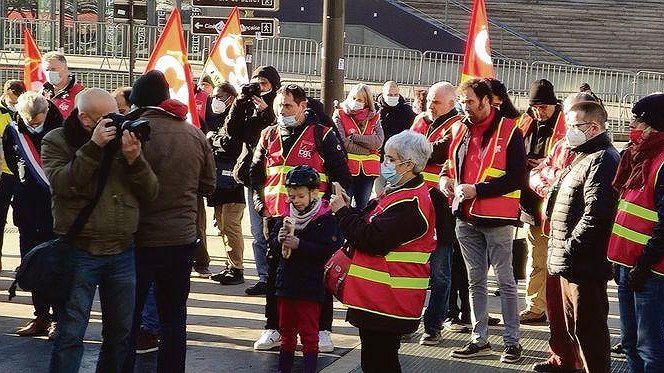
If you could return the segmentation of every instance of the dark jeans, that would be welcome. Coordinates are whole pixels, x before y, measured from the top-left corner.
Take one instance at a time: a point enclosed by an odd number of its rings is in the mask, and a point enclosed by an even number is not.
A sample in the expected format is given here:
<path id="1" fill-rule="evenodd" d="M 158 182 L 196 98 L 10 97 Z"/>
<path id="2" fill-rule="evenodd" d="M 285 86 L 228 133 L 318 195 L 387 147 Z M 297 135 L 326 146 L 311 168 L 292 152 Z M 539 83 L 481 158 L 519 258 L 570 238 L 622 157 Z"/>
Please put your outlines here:
<path id="1" fill-rule="evenodd" d="M 452 255 L 453 247 L 442 244 L 438 244 L 436 249 L 432 254 L 430 260 L 431 275 L 430 276 L 430 287 L 431 291 L 428 304 L 423 317 L 425 332 L 429 334 L 439 334 L 442 327 L 443 321 L 447 318 L 448 312 L 448 306 L 451 283 L 451 273 Z"/>
<path id="2" fill-rule="evenodd" d="M 154 286 L 152 283 L 147 293 L 142 313 L 141 322 L 141 329 L 147 333 L 153 335 L 159 335 L 160 328 L 159 327 L 159 316 L 157 310 L 155 295 L 154 290 Z"/>
<path id="3" fill-rule="evenodd" d="M 367 176 L 361 173 L 357 176 L 353 176 L 351 186 L 348 191 L 349 197 L 351 197 L 354 202 L 354 206 L 359 210 L 361 210 L 365 208 L 370 198 L 373 188 L 374 180 L 377 178 L 374 176 Z"/>
<path id="4" fill-rule="evenodd" d="M 267 260 L 268 268 L 267 288 L 265 312 L 266 322 L 265 329 L 279 330 L 279 326 L 278 303 L 276 293 L 276 274 L 279 263 L 280 252 L 276 254 L 269 253 Z M 332 331 L 333 311 L 333 300 L 332 295 L 326 292 L 325 298 L 320 308 L 319 329 L 321 331 L 325 330 Z M 268 225 L 271 226 L 273 221 L 268 220 Z"/>
<path id="5" fill-rule="evenodd" d="M 154 288 L 161 329 L 157 372 L 185 372 L 186 346 L 186 304 L 190 289 L 190 274 L 193 263 L 194 252 L 199 242 L 194 242 L 188 245 L 144 248 L 140 247 L 136 249 L 136 302 L 129 351 L 123 368 L 123 372 L 133 372 L 135 360 L 135 347 L 137 333 L 141 325 L 141 316 L 149 287 L 154 283 Z"/>
<path id="6" fill-rule="evenodd" d="M 656 274 L 651 274 L 640 292 L 634 292 L 629 288 L 627 281 L 630 268 L 618 264 L 618 294 L 620 309 L 621 332 L 623 349 L 626 355 L 630 371 L 634 373 L 648 373 L 661 372 L 664 367 L 664 314 L 661 308 L 664 297 L 664 277 Z"/>
<path id="7" fill-rule="evenodd" d="M 4 231 L 6 224 L 8 212 L 9 208 L 12 203 L 12 200 L 16 186 L 17 182 L 18 182 L 16 176 L 2 172 L 0 176 L 0 234 L 0 255 L 1 257 L 3 243 Z"/>
<path id="8" fill-rule="evenodd" d="M 451 289 L 449 299 L 448 317 L 457 317 L 465 323 L 470 323 L 470 305 L 468 285 L 468 278 L 464 260 L 459 247 L 458 243 L 455 242 L 452 258 L 451 281 Z"/>
<path id="9" fill-rule="evenodd" d="M 84 350 L 83 338 L 89 321 L 92 304 L 98 285 L 102 314 L 102 344 L 97 364 L 97 372 L 118 372 L 121 368 L 127 353 L 129 335 L 131 330 L 134 307 L 135 272 L 134 250 L 133 247 L 123 253 L 105 256 L 94 256 L 82 250 L 74 248 L 75 271 L 70 295 L 59 318 L 58 331 L 53 348 L 50 365 L 50 372 L 78 372 Z"/>
<path id="10" fill-rule="evenodd" d="M 359 328 L 359 333 L 361 341 L 361 368 L 364 373 L 400 373 L 401 369 L 398 355 L 398 351 L 400 347 L 401 335 L 388 332 L 370 330 L 363 328 Z"/>

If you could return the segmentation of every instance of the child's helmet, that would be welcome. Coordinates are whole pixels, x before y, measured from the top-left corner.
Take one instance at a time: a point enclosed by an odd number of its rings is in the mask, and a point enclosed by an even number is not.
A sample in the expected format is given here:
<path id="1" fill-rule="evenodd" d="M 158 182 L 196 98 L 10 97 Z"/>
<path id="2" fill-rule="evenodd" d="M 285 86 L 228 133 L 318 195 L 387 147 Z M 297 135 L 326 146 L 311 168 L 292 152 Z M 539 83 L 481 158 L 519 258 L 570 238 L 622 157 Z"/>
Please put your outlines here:
<path id="1" fill-rule="evenodd" d="M 314 169 L 307 165 L 299 165 L 289 171 L 286 177 L 285 187 L 297 187 L 304 186 L 310 188 L 310 189 L 319 188 L 320 181 L 318 173 Z"/>

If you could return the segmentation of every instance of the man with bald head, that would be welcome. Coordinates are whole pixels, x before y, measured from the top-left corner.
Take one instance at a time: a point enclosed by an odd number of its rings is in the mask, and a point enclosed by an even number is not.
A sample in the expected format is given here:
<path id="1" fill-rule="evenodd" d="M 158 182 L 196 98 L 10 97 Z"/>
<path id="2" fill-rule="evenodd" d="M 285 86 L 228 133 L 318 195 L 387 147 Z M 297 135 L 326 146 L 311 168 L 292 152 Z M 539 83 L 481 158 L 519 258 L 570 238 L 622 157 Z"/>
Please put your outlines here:
<path id="1" fill-rule="evenodd" d="M 425 331 L 419 344 L 434 345 L 439 342 L 443 322 L 448 318 L 448 303 L 451 285 L 452 257 L 456 240 L 454 233 L 454 220 L 446 198 L 438 188 L 439 178 L 443 165 L 447 160 L 450 138 L 449 132 L 453 124 L 462 119 L 454 107 L 456 96 L 456 89 L 450 82 L 437 82 L 429 89 L 427 97 L 427 110 L 416 117 L 411 129 L 426 136 L 433 147 L 432 155 L 422 173 L 425 182 L 430 190 L 432 201 L 436 210 L 437 247 L 431 257 L 431 294 L 428 305 L 423 318 Z"/>
<path id="2" fill-rule="evenodd" d="M 157 177 L 141 153 L 141 143 L 132 132 L 118 133 L 106 115 L 118 111 L 116 100 L 105 90 L 89 87 L 76 97 L 76 106 L 62 127 L 52 131 L 43 138 L 42 162 L 52 193 L 52 208 L 55 234 L 63 237 L 73 224 L 81 209 L 94 199 L 97 188 L 101 188 L 101 195 L 87 222 L 76 236 L 65 242 L 72 247 L 74 266 L 72 287 L 59 321 L 50 363 L 50 372 L 74 372 L 79 370 L 84 347 L 83 341 L 95 292 L 99 286 L 103 325 L 103 339 L 96 371 L 120 371 L 128 349 L 128 340 L 132 326 L 135 296 L 135 268 L 133 235 L 137 231 L 140 204 L 156 199 L 158 188 Z M 98 174 L 108 172 L 106 182 L 97 186 Z"/>

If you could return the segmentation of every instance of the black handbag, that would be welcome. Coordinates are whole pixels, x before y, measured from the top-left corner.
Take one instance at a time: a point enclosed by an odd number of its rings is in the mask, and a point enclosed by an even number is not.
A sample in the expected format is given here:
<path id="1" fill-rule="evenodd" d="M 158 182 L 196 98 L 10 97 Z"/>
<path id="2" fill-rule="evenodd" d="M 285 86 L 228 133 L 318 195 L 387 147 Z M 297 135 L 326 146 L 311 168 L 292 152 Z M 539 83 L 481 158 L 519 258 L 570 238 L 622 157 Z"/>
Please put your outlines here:
<path id="1" fill-rule="evenodd" d="M 522 280 L 526 278 L 528 255 L 528 247 L 527 242 L 525 238 L 516 238 L 516 232 L 515 237 L 513 241 L 512 249 L 513 257 L 512 263 L 515 280 Z"/>
<path id="2" fill-rule="evenodd" d="M 74 269 L 72 240 L 81 232 L 98 202 L 109 175 L 114 152 L 105 150 L 100 166 L 95 194 L 89 204 L 82 208 L 66 234 L 59 238 L 42 243 L 33 248 L 23 257 L 15 275 L 15 279 L 8 290 L 9 294 L 9 300 L 16 296 L 17 286 L 26 291 L 36 291 L 43 295 L 49 303 L 61 304 L 66 301 L 69 296 Z"/>

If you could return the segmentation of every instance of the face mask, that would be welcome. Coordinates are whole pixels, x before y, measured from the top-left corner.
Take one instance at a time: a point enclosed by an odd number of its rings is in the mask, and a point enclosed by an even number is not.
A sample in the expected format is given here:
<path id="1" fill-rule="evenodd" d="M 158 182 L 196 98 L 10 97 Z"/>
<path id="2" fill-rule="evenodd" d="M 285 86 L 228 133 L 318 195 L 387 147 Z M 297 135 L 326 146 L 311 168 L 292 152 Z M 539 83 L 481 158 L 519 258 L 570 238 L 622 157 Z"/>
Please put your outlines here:
<path id="1" fill-rule="evenodd" d="M 398 174 L 396 170 L 396 166 L 407 162 L 407 161 L 396 164 L 391 162 L 390 163 L 382 162 L 380 167 L 380 171 L 381 175 L 387 182 L 389 185 L 396 186 L 402 178 L 403 174 Z"/>
<path id="2" fill-rule="evenodd" d="M 633 128 L 635 129 L 630 128 L 629 131 L 629 141 L 635 144 L 639 144 L 642 142 L 642 138 L 644 130 L 643 129 L 639 129 Z"/>
<path id="3" fill-rule="evenodd" d="M 299 124 L 295 116 L 284 116 L 280 114 L 277 117 L 277 123 L 280 127 L 287 128 L 291 128 L 295 127 Z"/>
<path id="4" fill-rule="evenodd" d="M 387 105 L 391 107 L 394 107 L 398 104 L 399 100 L 399 96 L 384 96 L 384 100 Z"/>
<path id="5" fill-rule="evenodd" d="M 226 109 L 226 105 L 224 101 L 220 99 L 216 98 L 215 97 L 212 101 L 211 106 L 212 111 L 216 114 L 220 114 L 224 112 Z"/>
<path id="6" fill-rule="evenodd" d="M 264 96 L 272 92 L 272 89 L 269 90 L 265 92 L 261 92 L 260 95 L 263 96 Z"/>
<path id="7" fill-rule="evenodd" d="M 34 134 L 37 134 L 42 132 L 44 127 L 44 125 L 43 123 L 36 127 L 33 127 L 29 125 L 27 127 L 28 131 Z"/>
<path id="8" fill-rule="evenodd" d="M 584 131 L 582 131 L 577 128 L 573 127 L 568 129 L 566 135 L 566 139 L 568 143 L 571 147 L 576 147 L 581 145 L 587 141 L 587 137 Z"/>
<path id="9" fill-rule="evenodd" d="M 58 72 L 54 71 L 45 71 L 46 78 L 48 83 L 55 85 L 60 82 L 60 76 Z"/>

